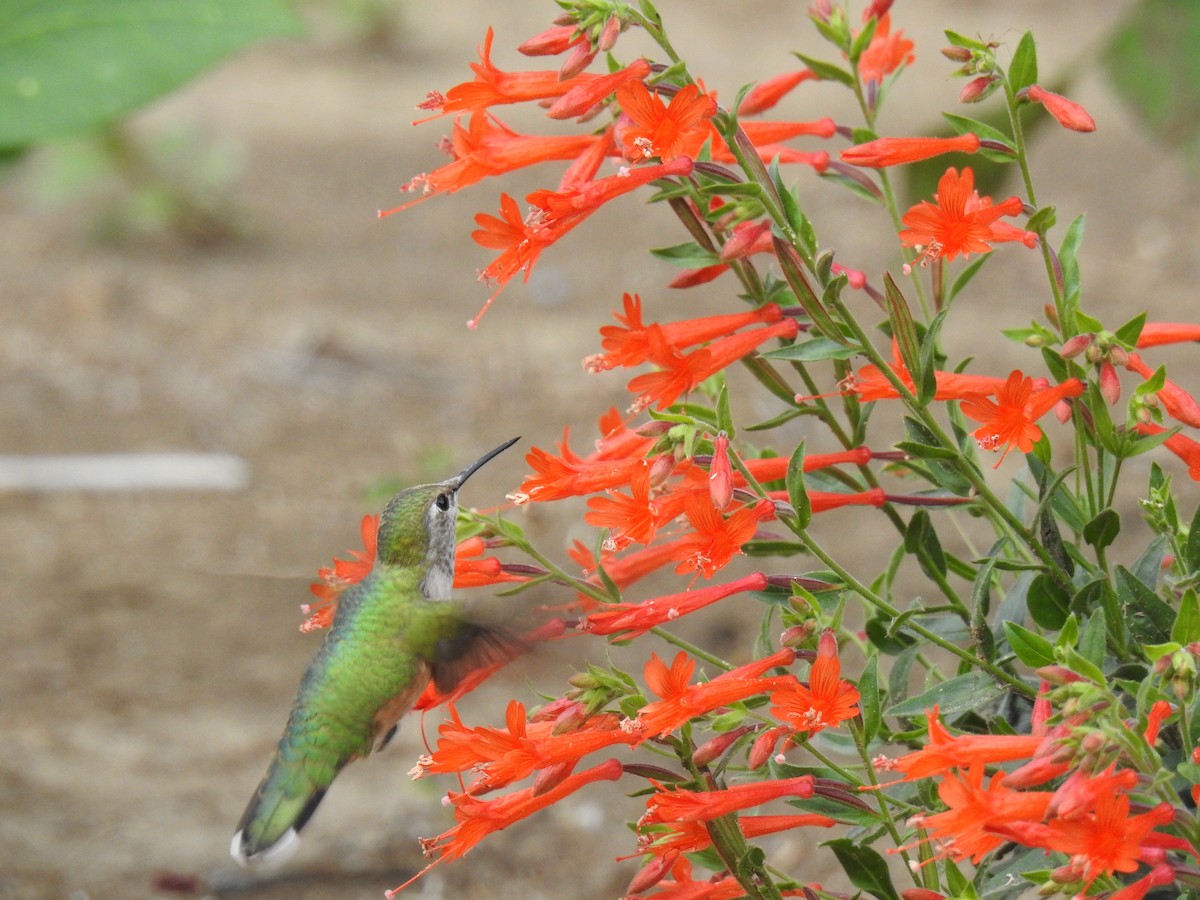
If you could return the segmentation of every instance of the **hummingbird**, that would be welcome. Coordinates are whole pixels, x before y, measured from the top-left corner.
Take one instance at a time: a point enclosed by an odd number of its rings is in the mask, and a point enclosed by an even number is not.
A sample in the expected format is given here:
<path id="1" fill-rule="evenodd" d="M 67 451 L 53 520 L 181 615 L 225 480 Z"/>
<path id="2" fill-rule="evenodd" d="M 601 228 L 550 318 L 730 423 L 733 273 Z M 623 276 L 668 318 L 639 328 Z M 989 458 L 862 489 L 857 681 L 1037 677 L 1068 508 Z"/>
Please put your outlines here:
<path id="1" fill-rule="evenodd" d="M 463 608 L 450 602 L 455 558 L 458 491 L 474 472 L 520 439 L 514 438 L 490 451 L 444 482 L 410 487 L 391 498 L 379 517 L 376 560 L 370 574 L 340 595 L 334 619 L 323 643 L 304 674 L 285 729 L 265 775 L 244 812 L 231 845 L 231 856 L 243 865 L 280 860 L 294 850 L 301 832 L 342 767 L 387 745 L 401 720 L 432 680 L 439 691 L 450 692 L 465 674 L 486 663 L 512 658 L 524 649 L 519 641 L 498 629 L 469 621 Z"/>

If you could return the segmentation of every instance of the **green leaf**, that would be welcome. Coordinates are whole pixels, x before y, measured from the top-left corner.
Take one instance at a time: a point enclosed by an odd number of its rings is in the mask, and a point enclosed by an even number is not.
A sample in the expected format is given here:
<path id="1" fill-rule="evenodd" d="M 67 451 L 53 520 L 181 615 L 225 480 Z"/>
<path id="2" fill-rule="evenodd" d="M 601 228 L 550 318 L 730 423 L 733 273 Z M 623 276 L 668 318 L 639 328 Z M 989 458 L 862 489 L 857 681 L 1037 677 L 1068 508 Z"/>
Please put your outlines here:
<path id="1" fill-rule="evenodd" d="M 796 52 L 795 55 L 823 80 L 827 80 L 839 82 L 849 87 L 854 87 L 854 78 L 850 73 L 836 64 L 825 62 Z"/>
<path id="2" fill-rule="evenodd" d="M 763 354 L 753 354 L 742 357 L 742 365 L 756 378 L 756 380 L 777 398 L 789 404 L 795 404 L 795 392 L 769 362 L 762 358 Z"/>
<path id="3" fill-rule="evenodd" d="M 1100 668 L 1077 651 L 1070 648 L 1060 651 L 1060 661 L 1074 672 L 1102 686 L 1106 684 L 1106 680 Z"/>
<path id="4" fill-rule="evenodd" d="M 1083 533 L 1084 540 L 1089 544 L 1098 549 L 1109 546 L 1120 532 L 1121 524 L 1119 515 L 1111 508 L 1103 510 L 1084 526 Z"/>
<path id="5" fill-rule="evenodd" d="M 186 3 L 157 0 L 29 0 L 0 6 L 0 147 L 16 147 L 95 129 L 172 90 L 235 51 L 268 35 L 299 35 L 301 26 L 282 0 L 192 0 Z"/>
<path id="6" fill-rule="evenodd" d="M 820 335 L 849 346 L 849 342 L 844 339 L 839 328 L 835 325 L 827 310 L 816 295 L 803 268 L 803 262 L 795 248 L 789 243 L 773 235 L 773 242 L 775 253 L 788 284 Z"/>
<path id="7" fill-rule="evenodd" d="M 717 424 L 720 431 L 732 441 L 737 434 L 733 422 L 729 398 L 728 384 L 722 380 L 716 404 Z"/>
<path id="8" fill-rule="evenodd" d="M 854 38 L 849 51 L 848 57 L 852 62 L 857 63 L 861 55 L 870 43 L 875 34 L 878 23 L 878 19 L 872 16 Z"/>
<path id="9" fill-rule="evenodd" d="M 1049 230 L 1055 225 L 1057 218 L 1057 211 L 1055 206 L 1049 205 L 1038 209 L 1030 216 L 1025 225 L 1026 230 L 1042 233 Z"/>
<path id="10" fill-rule="evenodd" d="M 906 551 L 916 557 L 923 572 L 930 577 L 945 577 L 947 569 L 945 556 L 928 511 L 924 509 L 918 509 L 913 515 L 905 532 L 904 541 Z"/>
<path id="11" fill-rule="evenodd" d="M 880 900 L 901 900 L 891 881 L 888 866 L 882 856 L 868 846 L 862 845 L 848 838 L 830 840 L 823 845 L 832 849 L 842 868 L 854 886 Z"/>
<path id="12" fill-rule="evenodd" d="M 896 631 L 890 627 L 892 623 L 884 618 L 877 616 L 866 621 L 865 629 L 869 642 L 881 652 L 891 655 L 896 655 L 916 646 L 916 642 L 912 635 L 902 630 Z M 896 695 L 895 687 L 890 685 L 889 692 Z"/>
<path id="13" fill-rule="evenodd" d="M 932 398 L 933 390 L 926 392 L 921 375 L 920 360 L 920 347 L 913 318 L 907 301 L 889 273 L 885 273 L 884 279 L 886 307 L 892 334 L 898 346 L 901 358 L 918 388 L 918 401 L 922 406 L 927 405 Z"/>
<path id="14" fill-rule="evenodd" d="M 946 303 L 953 301 L 975 276 L 990 257 L 990 253 L 979 256 L 965 267 L 953 281 L 946 295 Z M 949 312 L 948 307 L 942 312 Z"/>
<path id="15" fill-rule="evenodd" d="M 1131 347 L 1134 347 L 1144 327 L 1147 317 L 1147 313 L 1143 310 L 1121 326 L 1114 332 L 1114 336 L 1123 343 Z"/>
<path id="16" fill-rule="evenodd" d="M 959 454 L 949 448 L 941 448 L 937 437 L 921 422 L 907 415 L 903 421 L 908 439 L 901 448 L 914 455 L 924 457 L 930 474 L 939 486 L 959 496 L 967 496 L 972 490 L 972 485 L 958 470 L 956 465 L 940 461 L 941 459 L 956 460 Z"/>
<path id="17" fill-rule="evenodd" d="M 1074 294 L 1078 294 L 1080 287 L 1080 275 L 1077 256 L 1083 238 L 1085 221 L 1084 216 L 1080 215 L 1074 219 L 1069 227 L 1058 252 L 1059 259 L 1063 274 L 1064 292 L 1068 297 Z"/>
<path id="18" fill-rule="evenodd" d="M 1014 653 L 1021 662 L 1032 669 L 1052 665 L 1055 661 L 1053 646 L 1047 639 L 1010 621 L 1005 621 L 1003 624 L 1008 641 Z"/>
<path id="19" fill-rule="evenodd" d="M 963 47 L 976 52 L 982 53 L 989 52 L 990 48 L 986 43 L 976 38 L 971 38 L 948 29 L 943 32 L 951 45 Z"/>
<path id="20" fill-rule="evenodd" d="M 1141 643 L 1163 643 L 1169 638 L 1176 614 L 1155 592 L 1124 566 L 1118 565 L 1116 569 L 1116 590 L 1118 599 L 1131 635 Z"/>
<path id="21" fill-rule="evenodd" d="M 1189 588 L 1182 595 L 1180 601 L 1180 607 L 1171 631 L 1171 639 L 1181 644 L 1188 644 L 1193 642 L 1200 641 L 1200 602 L 1194 589 Z"/>
<path id="22" fill-rule="evenodd" d="M 1033 35 L 1030 30 L 1023 34 L 1013 55 L 1009 68 L 1009 80 L 1014 93 L 1037 82 L 1038 78 L 1037 68 L 1036 49 Z"/>
<path id="23" fill-rule="evenodd" d="M 990 676 L 978 671 L 973 671 L 948 680 L 916 696 L 896 704 L 888 709 L 887 715 L 908 718 L 923 715 L 925 711 L 937 705 L 944 717 L 949 719 L 966 712 L 980 710 L 1005 692 Z"/>
<path id="24" fill-rule="evenodd" d="M 862 712 L 865 740 L 868 744 L 875 739 L 879 731 L 882 719 L 882 715 L 877 654 L 871 652 L 856 685 L 860 695 L 859 705 Z"/>
<path id="25" fill-rule="evenodd" d="M 649 253 L 657 258 L 683 268 L 701 268 L 720 263 L 719 255 L 705 249 L 694 241 L 663 248 L 652 248 Z"/>
<path id="26" fill-rule="evenodd" d="M 848 359 L 863 352 L 862 348 L 856 345 L 846 346 L 826 338 L 819 338 L 759 353 L 762 358 L 804 362 L 811 362 L 832 359 Z"/>
<path id="27" fill-rule="evenodd" d="M 1191 521 L 1184 549 L 1184 563 L 1189 574 L 1200 572 L 1200 507 L 1199 505 Z"/>
<path id="28" fill-rule="evenodd" d="M 805 442 L 801 441 L 794 450 L 789 462 L 786 473 L 786 486 L 789 500 L 795 511 L 798 527 L 807 529 L 812 517 L 812 508 L 804 485 L 803 470 L 803 463 L 805 452 Z"/>
<path id="29" fill-rule="evenodd" d="M 1078 648 L 1081 655 L 1090 662 L 1099 667 L 1103 665 L 1107 643 L 1106 638 L 1107 631 L 1104 611 L 1102 607 L 1095 610 L 1093 614 L 1089 617 L 1082 631 Z"/>
<path id="30" fill-rule="evenodd" d="M 942 113 L 944 117 L 957 134 L 973 133 L 984 139 L 1007 145 L 1011 143 L 1011 137 L 995 127 L 981 121 L 950 113 Z"/>
<path id="31" fill-rule="evenodd" d="M 1027 599 L 1030 616 L 1038 625 L 1048 630 L 1057 631 L 1063 627 L 1069 613 L 1069 599 L 1063 590 L 1053 578 L 1043 572 L 1036 575 L 1030 586 Z"/>

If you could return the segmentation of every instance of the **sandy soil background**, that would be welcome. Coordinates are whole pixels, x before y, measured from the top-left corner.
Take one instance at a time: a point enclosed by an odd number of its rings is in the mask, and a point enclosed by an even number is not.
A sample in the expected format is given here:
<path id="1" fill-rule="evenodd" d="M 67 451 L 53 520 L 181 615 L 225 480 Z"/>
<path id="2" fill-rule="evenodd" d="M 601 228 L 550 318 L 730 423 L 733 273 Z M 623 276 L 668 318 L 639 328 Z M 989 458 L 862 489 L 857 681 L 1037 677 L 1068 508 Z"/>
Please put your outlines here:
<path id="1" fill-rule="evenodd" d="M 35 156 L 0 183 L 0 453 L 25 454 L 196 451 L 235 453 L 249 464 L 249 484 L 234 492 L 0 493 L 5 639 L 0 658 L 0 897 L 151 898 L 167 886 L 220 897 L 378 897 L 422 863 L 415 839 L 448 827 L 438 796 L 450 783 L 410 784 L 405 774 L 421 745 L 414 722 L 386 755 L 347 770 L 313 822 L 300 853 L 281 874 L 247 876 L 227 858 L 229 835 L 272 750 L 315 637 L 296 634 L 306 577 L 356 541 L 368 491 L 386 477 L 406 482 L 443 477 L 512 434 L 549 447 L 569 422 L 584 447 L 602 410 L 627 402 L 620 377 L 590 377 L 579 368 L 623 290 L 638 290 L 664 319 L 725 309 L 721 288 L 669 295 L 662 285 L 674 272 L 642 250 L 685 240 L 662 211 L 628 203 L 607 211 L 544 256 L 528 286 L 511 285 L 476 333 L 462 327 L 486 296 L 474 273 L 490 256 L 468 240 L 472 214 L 496 207 L 497 185 L 442 198 L 380 223 L 373 213 L 398 201 L 397 186 L 441 161 L 431 146 L 445 128 L 408 125 L 424 92 L 463 81 L 487 22 L 497 25 L 496 60 L 504 68 L 524 66 L 509 48 L 544 27 L 555 11 L 551 3 L 494 4 L 453 0 L 399 9 L 395 39 L 383 50 L 319 29 L 311 41 L 262 44 L 136 116 L 140 135 L 182 128 L 235 151 L 241 167 L 232 196 L 241 238 L 201 249 L 164 236 L 104 244 L 94 239 L 88 205 L 47 207 L 35 199 L 43 158 Z M 1197 187 L 1180 162 L 1148 142 L 1093 68 L 1071 91 L 1093 111 L 1101 129 L 1089 137 L 1045 129 L 1034 150 L 1044 202 L 1058 203 L 1061 223 L 1081 210 L 1090 216 L 1083 256 L 1088 308 L 1114 326 L 1143 306 L 1162 319 L 1195 319 Z M 622 812 L 598 792 L 495 838 L 413 890 L 414 897 L 618 897 L 635 867 L 610 861 L 630 846 Z M 1044 73 L 1058 73 L 1092 49 L 1126 4 L 904 0 L 894 18 L 917 41 L 918 65 L 883 122 L 893 133 L 915 133 L 958 93 L 937 51 L 944 26 L 1013 44 L 1027 27 L 1036 29 Z M 792 67 L 791 48 L 820 53 L 799 3 L 662 1 L 680 53 L 726 98 L 744 83 Z M 961 316 L 947 337 L 958 351 L 1016 363 L 1022 348 L 997 345 L 996 328 L 1026 325 L 1044 301 L 1040 263 L 1005 247 L 977 315 Z M 861 228 L 862 203 L 799 172 L 825 244 L 874 277 L 893 261 L 887 234 Z M 536 662 L 463 705 L 464 718 L 499 720 L 500 703 L 529 678 L 552 690 L 598 646 L 575 643 L 568 654 Z M 495 504 L 526 472 L 521 452 L 499 458 L 470 483 L 467 503 Z M 849 512 L 818 522 L 825 540 L 862 545 L 865 560 L 887 544 Z M 834 89 L 800 91 L 779 113 L 783 117 L 850 116 Z M 561 553 L 574 527 L 535 509 L 523 519 L 550 552 Z M 703 625 L 736 656 L 739 623 L 714 617 Z M 502 186 L 515 196 L 558 177 L 544 172 Z M 828 877 L 797 865 L 801 878 Z"/>

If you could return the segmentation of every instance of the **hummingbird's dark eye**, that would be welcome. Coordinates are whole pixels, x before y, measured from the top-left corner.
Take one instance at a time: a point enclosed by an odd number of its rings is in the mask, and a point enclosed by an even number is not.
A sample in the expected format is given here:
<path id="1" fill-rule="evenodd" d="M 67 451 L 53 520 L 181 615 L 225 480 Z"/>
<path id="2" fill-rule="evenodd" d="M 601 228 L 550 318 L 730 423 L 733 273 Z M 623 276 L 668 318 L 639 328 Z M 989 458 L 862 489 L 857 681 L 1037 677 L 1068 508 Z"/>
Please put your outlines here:
<path id="1" fill-rule="evenodd" d="M 439 510 L 445 511 L 449 509 L 450 501 L 448 494 L 439 494 L 436 498 L 435 503 Z"/>

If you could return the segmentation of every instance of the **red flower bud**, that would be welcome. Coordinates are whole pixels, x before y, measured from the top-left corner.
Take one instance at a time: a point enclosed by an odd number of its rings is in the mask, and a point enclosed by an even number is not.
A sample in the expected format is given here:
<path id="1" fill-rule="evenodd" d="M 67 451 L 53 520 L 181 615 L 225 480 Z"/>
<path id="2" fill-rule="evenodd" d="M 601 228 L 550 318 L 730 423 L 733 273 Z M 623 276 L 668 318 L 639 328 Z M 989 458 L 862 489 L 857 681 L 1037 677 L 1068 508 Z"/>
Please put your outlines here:
<path id="1" fill-rule="evenodd" d="M 1106 360 L 1101 364 L 1099 374 L 1099 386 L 1102 397 L 1108 405 L 1113 406 L 1120 400 L 1121 392 L 1121 384 L 1113 363 Z"/>
<path id="2" fill-rule="evenodd" d="M 1095 121 L 1082 106 L 1060 95 L 1050 92 L 1035 84 L 1028 88 L 1026 94 L 1028 99 L 1042 104 L 1051 115 L 1065 128 L 1080 132 L 1090 132 L 1096 129 Z"/>
<path id="3" fill-rule="evenodd" d="M 625 896 L 629 897 L 641 894 L 661 881 L 671 870 L 680 855 L 680 850 L 671 849 L 655 857 L 639 870 L 627 887 Z"/>
<path id="4" fill-rule="evenodd" d="M 959 98 L 960 102 L 967 103 L 976 102 L 986 97 L 996 81 L 995 75 L 985 75 L 976 78 L 966 84 L 960 92 Z"/>
<path id="5" fill-rule="evenodd" d="M 714 451 L 710 466 L 709 483 L 709 493 L 714 506 L 719 511 L 723 511 L 728 508 L 732 500 L 733 490 L 733 475 L 728 456 L 728 438 L 723 430 L 713 439 Z"/>
<path id="6" fill-rule="evenodd" d="M 1089 348 L 1095 339 L 1095 335 L 1090 333 L 1086 333 L 1076 335 L 1065 342 L 1059 351 L 1059 355 L 1065 359 L 1072 359 Z"/>
<path id="7" fill-rule="evenodd" d="M 719 735 L 713 738 L 696 748 L 692 755 L 692 761 L 697 766 L 705 766 L 717 759 L 738 739 L 747 733 L 754 730 L 756 726 L 743 726 Z"/>

